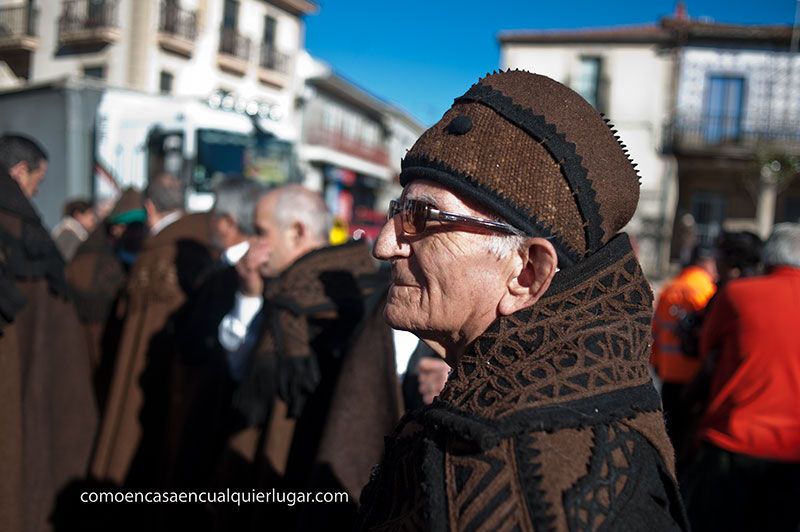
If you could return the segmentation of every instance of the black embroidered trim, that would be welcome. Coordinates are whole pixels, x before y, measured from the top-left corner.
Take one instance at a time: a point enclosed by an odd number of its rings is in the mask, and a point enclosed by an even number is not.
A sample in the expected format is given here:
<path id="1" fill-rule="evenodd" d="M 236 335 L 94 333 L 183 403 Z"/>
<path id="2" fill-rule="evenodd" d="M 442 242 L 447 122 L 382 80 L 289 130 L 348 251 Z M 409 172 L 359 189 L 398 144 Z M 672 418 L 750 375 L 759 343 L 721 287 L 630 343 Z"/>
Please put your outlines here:
<path id="1" fill-rule="evenodd" d="M 591 457 L 587 474 L 572 486 L 564 495 L 564 508 L 568 525 L 571 530 L 593 529 L 614 530 L 612 522 L 619 509 L 624 510 L 637 489 L 646 489 L 650 486 L 637 486 L 638 482 L 650 480 L 641 478 L 640 464 L 643 446 L 647 450 L 649 445 L 644 438 L 634 431 L 624 432 L 616 430 L 613 439 L 608 425 L 599 424 L 593 428 L 594 433 Z M 617 449 L 624 457 L 626 464 L 618 467 L 613 463 L 612 454 Z M 616 485 L 620 479 L 626 479 L 621 493 L 616 493 Z M 603 501 L 596 492 L 601 489 L 606 491 L 608 499 Z M 597 521 L 599 517 L 603 518 L 598 527 Z"/>
<path id="2" fill-rule="evenodd" d="M 519 436 L 515 441 L 515 455 L 519 478 L 523 480 L 523 488 L 525 492 L 525 500 L 528 510 L 528 514 L 536 531 L 547 531 L 555 529 L 555 516 L 551 513 L 552 505 L 546 500 L 544 491 L 541 486 L 543 478 L 541 471 L 541 465 L 538 461 L 541 452 L 534 447 L 537 438 L 528 433 Z"/>
<path id="3" fill-rule="evenodd" d="M 585 260 L 566 271 L 563 267 L 556 274 L 543 298 L 552 296 L 569 289 L 597 275 L 605 270 L 611 265 L 621 259 L 632 250 L 629 237 L 626 233 L 618 233 L 609 242 Z"/>
<path id="4" fill-rule="evenodd" d="M 578 400 L 540 407 L 535 407 L 515 413 L 495 421 L 488 420 L 457 409 L 438 399 L 429 407 L 421 412 L 420 421 L 434 432 L 444 432 L 457 435 L 467 441 L 475 443 L 483 450 L 488 450 L 499 444 L 502 439 L 528 432 L 544 431 L 549 432 L 611 422 L 635 416 L 643 412 L 654 412 L 660 410 L 661 403 L 659 395 L 651 383 L 640 385 Z"/>
<path id="5" fill-rule="evenodd" d="M 562 496 L 569 530 L 582 530 L 587 529 L 611 531 L 624 529 L 637 530 L 647 529 L 658 530 L 689 530 L 686 515 L 674 479 L 667 473 L 661 456 L 644 435 L 635 430 L 601 424 L 593 427 L 593 448 L 587 473 Z M 617 492 L 619 481 L 625 481 L 622 490 Z M 620 457 L 624 459 L 624 464 L 615 463 Z M 599 495 L 605 491 L 605 498 Z"/>
<path id="6" fill-rule="evenodd" d="M 506 96 L 489 86 L 478 83 L 474 85 L 462 96 L 456 99 L 454 103 L 473 101 L 486 105 L 540 142 L 560 166 L 573 194 L 579 210 L 584 219 L 585 234 L 587 245 L 587 256 L 601 247 L 604 234 L 599 206 L 596 199 L 596 192 L 587 176 L 588 172 L 582 164 L 582 158 L 577 153 L 575 144 L 567 141 L 565 133 L 558 133 L 555 125 L 547 123 L 544 116 L 535 114 L 531 109 L 526 109 L 515 103 L 512 98 Z"/>
<path id="7" fill-rule="evenodd" d="M 463 194 L 473 201 L 485 206 L 503 217 L 505 221 L 522 230 L 530 236 L 537 236 L 549 239 L 553 244 L 558 256 L 558 263 L 560 268 L 567 268 L 580 260 L 581 255 L 543 222 L 522 213 L 521 209 L 516 208 L 510 209 L 508 205 L 511 201 L 501 196 L 495 191 L 476 181 L 467 174 L 458 171 L 439 161 L 433 161 L 425 157 L 415 156 L 407 156 L 402 162 L 402 171 L 400 175 L 400 183 L 405 186 L 413 179 L 426 179 L 440 183 Z"/>
<path id="8" fill-rule="evenodd" d="M 423 438 L 423 456 L 422 471 L 423 475 L 422 492 L 427 501 L 428 524 L 430 532 L 446 532 L 448 521 L 445 487 L 444 470 L 445 470 L 444 455 L 441 446 L 431 439 Z"/>

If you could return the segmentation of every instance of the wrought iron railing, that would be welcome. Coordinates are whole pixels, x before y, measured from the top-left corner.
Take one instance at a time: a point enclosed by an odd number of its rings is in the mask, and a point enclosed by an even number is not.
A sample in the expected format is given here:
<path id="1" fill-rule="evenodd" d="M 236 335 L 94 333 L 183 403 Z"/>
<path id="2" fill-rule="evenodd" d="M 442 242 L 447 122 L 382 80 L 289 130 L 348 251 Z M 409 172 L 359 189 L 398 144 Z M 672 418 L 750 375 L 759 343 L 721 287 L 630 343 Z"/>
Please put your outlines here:
<path id="1" fill-rule="evenodd" d="M 63 9 L 58 24 L 60 34 L 67 34 L 91 29 L 112 28 L 118 27 L 118 0 L 64 0 Z"/>
<path id="2" fill-rule="evenodd" d="M 738 116 L 702 116 L 695 118 L 680 118 L 667 125 L 663 142 L 665 151 L 686 150 L 700 150 L 730 148 L 750 148 L 762 143 L 796 143 L 800 146 L 800 121 L 784 118 L 768 120 L 762 119 L 752 120 Z"/>
<path id="3" fill-rule="evenodd" d="M 382 165 L 388 164 L 388 152 L 381 145 L 369 145 L 360 140 L 345 135 L 340 131 L 336 131 L 322 127 L 307 126 L 306 132 L 307 142 L 312 145 L 323 145 L 348 154 Z"/>
<path id="4" fill-rule="evenodd" d="M 220 39 L 219 52 L 242 60 L 247 61 L 250 55 L 251 42 L 250 39 L 238 33 L 235 28 L 223 27 L 220 34 Z"/>
<path id="5" fill-rule="evenodd" d="M 197 35 L 197 15 L 195 11 L 183 9 L 171 2 L 163 1 L 160 6 L 159 31 L 163 33 L 194 41 Z"/>
<path id="6" fill-rule="evenodd" d="M 23 6 L 7 7 L 0 8 L 0 39 L 6 37 L 36 36 L 36 23 L 38 16 L 38 10 L 24 5 Z"/>
<path id="7" fill-rule="evenodd" d="M 273 43 L 262 43 L 260 51 L 260 58 L 259 65 L 263 68 L 287 74 L 289 70 L 289 63 L 290 55 L 277 51 Z"/>

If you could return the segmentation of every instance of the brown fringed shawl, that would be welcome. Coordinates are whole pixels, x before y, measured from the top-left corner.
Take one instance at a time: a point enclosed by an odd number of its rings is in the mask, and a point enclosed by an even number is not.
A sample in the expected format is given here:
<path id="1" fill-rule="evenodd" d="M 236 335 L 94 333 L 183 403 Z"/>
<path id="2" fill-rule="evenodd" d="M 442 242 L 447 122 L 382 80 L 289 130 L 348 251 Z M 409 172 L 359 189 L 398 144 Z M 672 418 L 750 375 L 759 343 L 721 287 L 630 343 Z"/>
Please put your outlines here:
<path id="1" fill-rule="evenodd" d="M 385 456 L 362 495 L 361 528 L 371 530 L 637 530 L 687 529 L 687 525 L 674 478 L 673 452 L 666 435 L 658 396 L 650 381 L 647 365 L 649 349 L 652 293 L 625 235 L 620 235 L 583 263 L 558 273 L 546 295 L 536 305 L 495 321 L 462 355 L 440 397 L 431 405 L 406 416 L 387 443 Z"/>
<path id="2" fill-rule="evenodd" d="M 400 396 L 395 367 L 391 330 L 381 316 L 388 278 L 380 275 L 364 241 L 354 241 L 338 246 L 326 246 L 306 254 L 266 286 L 261 339 L 252 354 L 247 375 L 234 394 L 233 406 L 248 428 L 232 437 L 228 446 L 248 462 L 254 462 L 260 476 L 259 489 L 267 491 L 272 488 L 301 491 L 348 491 L 352 504 L 322 505 L 311 513 L 296 507 L 284 511 L 271 505 L 255 507 L 254 528 L 347 530 L 352 527 L 356 513 L 356 497 L 367 480 L 372 466 L 380 459 L 384 436 L 392 430 L 400 416 Z M 257 432 L 257 437 L 245 437 L 247 432 Z"/>

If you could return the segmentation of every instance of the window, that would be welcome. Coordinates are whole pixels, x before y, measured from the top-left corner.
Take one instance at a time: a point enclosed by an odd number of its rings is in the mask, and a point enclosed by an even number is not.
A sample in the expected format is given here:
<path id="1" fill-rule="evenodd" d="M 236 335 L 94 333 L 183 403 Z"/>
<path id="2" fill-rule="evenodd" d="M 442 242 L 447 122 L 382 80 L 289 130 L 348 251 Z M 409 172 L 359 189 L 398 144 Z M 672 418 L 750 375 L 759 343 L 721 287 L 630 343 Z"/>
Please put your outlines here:
<path id="1" fill-rule="evenodd" d="M 743 115 L 744 91 L 745 81 L 743 77 L 711 75 L 708 81 L 707 96 L 702 129 L 705 141 L 712 144 L 739 141 L 741 137 L 741 126 Z"/>
<path id="2" fill-rule="evenodd" d="M 223 28 L 235 29 L 237 27 L 239 2 L 236 0 L 225 0 L 224 6 L 223 19 Z"/>
<path id="3" fill-rule="evenodd" d="M 795 223 L 800 223 L 800 196 L 790 196 L 785 199 L 784 208 L 784 212 L 783 221 Z"/>
<path id="4" fill-rule="evenodd" d="M 720 232 L 725 215 L 725 198 L 719 195 L 707 192 L 698 192 L 693 195 L 691 201 L 691 211 L 696 223 L 696 227 L 698 240 L 698 244 L 711 246 Z"/>
<path id="5" fill-rule="evenodd" d="M 101 65 L 102 66 L 83 66 L 83 76 L 86 78 L 97 79 L 101 80 L 105 79 L 105 67 Z"/>
<path id="6" fill-rule="evenodd" d="M 160 72 L 160 92 L 163 94 L 171 94 L 174 78 L 173 74 L 165 71 Z"/>
<path id="7" fill-rule="evenodd" d="M 265 15 L 264 19 L 263 42 L 271 47 L 273 47 L 275 43 L 276 27 L 277 22 L 275 18 L 269 15 Z"/>
<path id="8" fill-rule="evenodd" d="M 573 89 L 577 92 L 592 105 L 599 110 L 600 98 L 601 72 L 602 61 L 600 57 L 581 57 L 575 82 Z"/>

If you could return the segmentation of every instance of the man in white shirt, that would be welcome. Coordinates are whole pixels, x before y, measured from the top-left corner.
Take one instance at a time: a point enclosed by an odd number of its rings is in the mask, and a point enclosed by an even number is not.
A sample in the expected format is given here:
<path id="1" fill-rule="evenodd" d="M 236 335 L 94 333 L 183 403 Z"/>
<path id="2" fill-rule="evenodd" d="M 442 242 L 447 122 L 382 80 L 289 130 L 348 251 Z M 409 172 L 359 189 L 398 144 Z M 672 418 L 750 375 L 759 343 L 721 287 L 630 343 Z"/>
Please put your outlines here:
<path id="1" fill-rule="evenodd" d="M 271 191 L 257 203 L 255 224 L 256 234 L 246 255 L 236 265 L 240 283 L 235 302 L 219 326 L 219 343 L 225 348 L 230 375 L 237 383 L 230 418 L 240 418 L 242 428 L 230 437 L 227 455 L 238 455 L 239 463 L 259 464 L 260 490 L 279 489 L 311 491 L 325 483 L 326 489 L 348 490 L 354 502 L 374 463 L 378 460 L 384 437 L 401 411 L 390 329 L 382 320 L 381 311 L 385 289 L 365 242 L 352 241 L 336 246 L 327 245 L 331 219 L 321 195 L 294 184 Z M 280 529 L 291 529 L 298 518 L 300 529 L 350 529 L 355 503 L 344 512 L 317 511 L 312 515 L 288 515 L 269 508 L 256 508 L 255 521 Z"/>
<path id="2" fill-rule="evenodd" d="M 212 481 L 217 460 L 215 454 L 225 440 L 228 409 L 236 380 L 232 378 L 225 351 L 217 340 L 220 321 L 234 306 L 240 280 L 235 266 L 247 252 L 254 233 L 254 218 L 255 206 L 266 191 L 265 187 L 251 179 L 239 176 L 231 176 L 215 187 L 215 202 L 210 215 L 211 243 L 221 257 L 205 276 L 187 305 L 186 317 L 181 326 L 179 373 L 186 393 L 182 399 L 184 404 L 174 413 L 171 423 L 180 427 L 180 440 L 174 454 L 175 468 L 171 483 L 175 489 L 198 489 Z"/>

